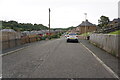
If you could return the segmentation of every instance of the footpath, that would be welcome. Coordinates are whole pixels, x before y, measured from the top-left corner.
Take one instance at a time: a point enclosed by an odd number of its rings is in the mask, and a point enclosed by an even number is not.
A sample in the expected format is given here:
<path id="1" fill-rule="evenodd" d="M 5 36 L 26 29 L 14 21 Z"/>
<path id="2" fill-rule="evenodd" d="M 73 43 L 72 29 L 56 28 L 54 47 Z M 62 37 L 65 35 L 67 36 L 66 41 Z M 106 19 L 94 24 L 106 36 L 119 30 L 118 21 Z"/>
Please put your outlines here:
<path id="1" fill-rule="evenodd" d="M 109 53 L 95 46 L 88 41 L 90 40 L 79 40 L 79 42 L 83 44 L 85 46 L 90 50 L 100 59 L 108 66 L 120 77 L 120 60 Z"/>
<path id="2" fill-rule="evenodd" d="M 11 48 L 3 50 L 2 51 L 1 53 L 4 55 L 2 56 L 10 54 L 15 52 L 26 48 L 30 46 L 35 45 L 39 43 L 41 43 L 41 44 L 46 42 L 48 40 L 43 41 L 45 40 L 41 41 L 39 41 L 31 43 L 29 43 L 21 45 Z"/>

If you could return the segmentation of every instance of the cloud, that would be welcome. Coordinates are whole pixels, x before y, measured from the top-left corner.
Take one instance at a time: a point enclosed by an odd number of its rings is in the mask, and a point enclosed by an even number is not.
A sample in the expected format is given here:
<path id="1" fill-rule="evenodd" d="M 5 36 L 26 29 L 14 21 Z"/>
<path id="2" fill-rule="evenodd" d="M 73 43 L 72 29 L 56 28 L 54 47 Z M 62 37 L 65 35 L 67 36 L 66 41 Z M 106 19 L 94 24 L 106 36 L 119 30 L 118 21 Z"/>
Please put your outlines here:
<path id="1" fill-rule="evenodd" d="M 98 20 L 101 15 L 104 15 L 110 17 L 110 19 L 116 18 L 118 15 L 117 8 L 118 0 L 84 0 L 0 0 L 0 19 L 5 20 L 15 20 L 19 22 L 27 23 L 38 23 L 43 24 L 47 26 L 48 26 L 48 8 L 51 8 L 51 26 L 54 27 L 63 27 L 76 26 L 80 24 L 84 19 L 84 14 L 85 12 L 88 13 L 88 18 L 92 23 L 97 24 Z"/>

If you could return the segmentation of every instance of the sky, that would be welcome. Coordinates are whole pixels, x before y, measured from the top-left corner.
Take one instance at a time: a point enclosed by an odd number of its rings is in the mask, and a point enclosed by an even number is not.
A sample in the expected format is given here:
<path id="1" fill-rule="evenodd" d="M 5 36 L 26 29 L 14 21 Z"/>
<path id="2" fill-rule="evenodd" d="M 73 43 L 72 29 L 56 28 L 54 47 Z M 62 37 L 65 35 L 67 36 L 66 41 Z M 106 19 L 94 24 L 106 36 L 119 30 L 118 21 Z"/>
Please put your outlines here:
<path id="1" fill-rule="evenodd" d="M 98 23 L 98 19 L 103 15 L 109 17 L 110 20 L 113 20 L 114 18 L 118 18 L 118 3 L 120 0 L 0 0 L 0 20 L 4 20 L 8 21 L 13 20 L 20 22 L 18 23 L 23 23 L 42 24 L 46 26 L 48 26 L 49 22 L 49 13 L 48 8 L 52 9 L 51 10 L 51 28 L 65 28 L 73 26 L 77 26 L 82 23 L 85 19 L 85 17 L 84 13 L 87 13 L 87 19 L 92 23 L 97 25 Z"/>
<path id="2" fill-rule="evenodd" d="M 120 19 L 120 0 L 118 3 L 118 16 Z"/>

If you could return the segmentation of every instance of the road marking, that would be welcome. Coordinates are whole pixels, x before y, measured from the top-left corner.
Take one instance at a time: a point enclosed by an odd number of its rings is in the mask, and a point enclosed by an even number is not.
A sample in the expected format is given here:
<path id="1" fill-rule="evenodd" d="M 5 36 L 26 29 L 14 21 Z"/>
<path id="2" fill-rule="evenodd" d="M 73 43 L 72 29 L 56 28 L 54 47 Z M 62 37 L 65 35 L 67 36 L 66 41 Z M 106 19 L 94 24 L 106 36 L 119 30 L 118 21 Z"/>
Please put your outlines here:
<path id="1" fill-rule="evenodd" d="M 79 44 L 83 45 L 95 58 L 103 65 L 101 66 L 105 66 L 104 67 L 108 72 L 112 74 L 114 78 L 118 78 L 120 80 L 119 76 L 109 67 L 99 58 L 93 53 L 95 52 L 93 52 L 83 44 L 81 43 Z"/>
<path id="2" fill-rule="evenodd" d="M 11 51 L 10 51 L 6 53 L 0 54 L 3 56 L 10 55 L 8 54 L 14 53 L 23 49 L 30 47 L 30 45 L 25 47 L 24 47 Z"/>
<path id="3" fill-rule="evenodd" d="M 0 74 L 0 78 L 2 78 L 2 74 Z"/>

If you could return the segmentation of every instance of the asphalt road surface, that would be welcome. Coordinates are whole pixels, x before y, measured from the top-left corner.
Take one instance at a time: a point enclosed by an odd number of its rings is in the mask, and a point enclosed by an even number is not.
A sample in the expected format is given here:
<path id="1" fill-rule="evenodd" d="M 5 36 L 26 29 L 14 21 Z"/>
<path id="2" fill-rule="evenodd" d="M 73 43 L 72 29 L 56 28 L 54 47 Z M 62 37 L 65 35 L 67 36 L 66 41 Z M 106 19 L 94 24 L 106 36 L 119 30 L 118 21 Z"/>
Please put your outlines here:
<path id="1" fill-rule="evenodd" d="M 102 66 L 98 60 L 84 47 L 79 43 L 67 43 L 65 39 L 64 38 L 60 38 L 60 39 L 46 41 L 42 43 L 39 42 L 32 45 L 24 49 L 14 53 L 5 56 L 4 55 L 2 60 L 3 64 L 2 69 L 3 67 L 3 78 L 113 78 L 113 75 Z"/>

